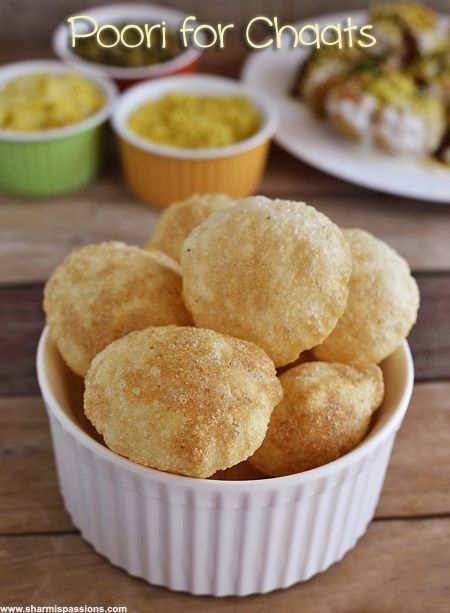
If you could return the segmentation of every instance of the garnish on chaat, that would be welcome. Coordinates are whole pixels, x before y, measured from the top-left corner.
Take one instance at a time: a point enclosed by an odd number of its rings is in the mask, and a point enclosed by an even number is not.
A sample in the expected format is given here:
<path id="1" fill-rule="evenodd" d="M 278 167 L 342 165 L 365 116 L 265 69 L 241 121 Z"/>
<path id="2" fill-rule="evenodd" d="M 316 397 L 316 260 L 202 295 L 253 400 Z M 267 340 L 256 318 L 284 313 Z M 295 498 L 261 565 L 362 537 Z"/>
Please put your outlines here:
<path id="1" fill-rule="evenodd" d="M 373 34 L 378 42 L 370 48 L 355 47 L 342 49 L 326 46 L 313 51 L 299 69 L 292 95 L 302 100 L 318 115 L 327 119 L 341 133 L 350 139 L 376 146 L 394 155 L 432 156 L 446 164 L 450 163 L 450 32 L 448 24 L 431 9 L 420 5 L 400 2 L 375 6 L 370 9 L 368 23 L 373 24 Z"/>

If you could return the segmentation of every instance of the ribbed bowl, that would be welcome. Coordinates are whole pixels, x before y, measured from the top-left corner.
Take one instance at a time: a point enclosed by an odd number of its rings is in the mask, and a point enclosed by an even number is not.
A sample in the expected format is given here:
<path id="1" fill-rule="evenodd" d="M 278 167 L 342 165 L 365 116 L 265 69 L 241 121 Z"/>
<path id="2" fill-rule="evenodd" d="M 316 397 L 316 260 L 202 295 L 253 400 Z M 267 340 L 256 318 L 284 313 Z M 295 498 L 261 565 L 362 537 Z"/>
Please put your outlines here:
<path id="1" fill-rule="evenodd" d="M 113 129 L 117 135 L 123 172 L 130 191 L 145 202 L 162 208 L 196 193 L 225 193 L 236 198 L 242 198 L 255 192 L 263 175 L 270 143 L 278 122 L 277 110 L 271 101 L 262 94 L 234 80 L 210 75 L 184 75 L 143 83 L 130 88 L 120 99 L 112 118 Z M 206 149 L 184 149 L 162 145 L 140 136 L 131 131 L 128 125 L 130 115 L 138 108 L 150 100 L 158 99 L 172 92 L 178 92 L 214 96 L 243 96 L 250 100 L 261 114 L 261 126 L 255 134 L 244 140 L 225 147 Z"/>
<path id="2" fill-rule="evenodd" d="M 106 123 L 112 112 L 117 94 L 117 88 L 112 82 L 90 76 L 89 79 L 103 91 L 105 98 L 105 103 L 99 111 L 79 122 L 59 128 L 37 131 L 23 132 L 0 129 L 0 191 L 23 196 L 55 196 L 73 192 L 84 187 L 96 177 L 101 167 L 104 150 L 104 135 Z M 0 89 L 10 81 L 20 76 L 38 74 L 65 74 L 71 70 L 62 63 L 52 60 L 34 60 L 3 65 L 0 69 Z"/>
<path id="3" fill-rule="evenodd" d="M 223 158 L 203 159 L 195 159 L 167 157 L 142 150 L 119 137 L 119 147 L 124 175 L 130 191 L 139 199 L 150 204 L 163 208 L 174 202 L 182 200 L 193 194 L 200 193 L 225 193 L 234 198 L 243 198 L 256 191 L 263 175 L 270 144 L 268 140 L 250 149 Z"/>
<path id="4" fill-rule="evenodd" d="M 85 539 L 112 563 L 151 583 L 186 592 L 219 596 L 263 593 L 292 585 L 326 569 L 344 556 L 364 533 L 375 511 L 396 433 L 407 409 L 413 386 L 413 365 L 407 342 L 383 363 L 386 391 L 385 399 L 377 414 L 368 436 L 359 447 L 338 460 L 320 468 L 287 477 L 244 481 L 198 480 L 164 473 L 137 465 L 109 451 L 96 437 L 82 413 L 81 401 L 82 381 L 68 371 L 45 329 L 39 344 L 37 362 L 39 381 L 49 416 L 60 485 L 66 508 Z"/>

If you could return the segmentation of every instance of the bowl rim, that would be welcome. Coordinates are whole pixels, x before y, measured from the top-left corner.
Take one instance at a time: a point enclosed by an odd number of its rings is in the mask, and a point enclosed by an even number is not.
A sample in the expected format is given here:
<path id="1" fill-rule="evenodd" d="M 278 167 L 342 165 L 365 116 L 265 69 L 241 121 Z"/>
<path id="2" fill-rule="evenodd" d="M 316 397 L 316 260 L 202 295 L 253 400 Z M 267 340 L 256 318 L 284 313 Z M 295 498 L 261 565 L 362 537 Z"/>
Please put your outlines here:
<path id="1" fill-rule="evenodd" d="M 202 160 L 229 157 L 253 149 L 267 141 L 273 136 L 278 125 L 278 112 L 276 106 L 267 96 L 237 80 L 209 74 L 185 75 L 170 76 L 161 80 L 149 81 L 130 87 L 120 98 L 112 116 L 112 125 L 115 132 L 121 139 L 139 149 L 159 156 L 179 159 Z M 160 144 L 134 134 L 128 127 L 127 122 L 131 113 L 144 103 L 175 90 L 186 92 L 195 92 L 201 95 L 221 95 L 235 95 L 247 97 L 261 113 L 263 118 L 262 124 L 255 134 L 244 140 L 225 147 L 192 149 L 175 147 Z"/>
<path id="2" fill-rule="evenodd" d="M 27 131 L 17 131 L 0 129 L 0 141 L 27 142 L 54 140 L 71 136 L 81 133 L 95 127 L 108 120 L 113 112 L 118 95 L 118 89 L 113 81 L 96 76 L 83 74 L 58 60 L 36 59 L 5 64 L 0 67 L 0 93 L 4 85 L 20 76 L 42 73 L 69 74 L 75 73 L 100 87 L 105 95 L 106 101 L 97 112 L 82 120 L 59 128 L 52 128 L 47 130 Z"/>
<path id="3" fill-rule="evenodd" d="M 211 479 L 199 479 L 165 472 L 138 464 L 112 451 L 92 438 L 68 417 L 57 401 L 46 377 L 44 355 L 50 336 L 49 326 L 45 326 L 40 337 L 37 350 L 36 364 L 39 386 L 48 411 L 57 419 L 61 426 L 73 436 L 79 444 L 89 449 L 91 452 L 121 469 L 138 475 L 142 478 L 151 481 L 163 482 L 168 485 L 179 486 L 183 485 L 197 490 L 210 491 L 218 488 L 232 492 L 270 489 L 301 485 L 317 481 L 348 468 L 367 456 L 385 439 L 398 428 L 408 408 L 414 386 L 414 367 L 411 352 L 407 341 L 403 340 L 397 350 L 402 352 L 406 367 L 404 387 L 399 402 L 386 422 L 373 436 L 364 440 L 354 449 L 340 458 L 317 468 L 287 476 L 238 481 Z"/>
<path id="4" fill-rule="evenodd" d="M 67 22 L 63 21 L 57 26 L 52 35 L 52 46 L 55 53 L 61 60 L 84 72 L 99 76 L 107 77 L 123 81 L 130 80 L 130 81 L 160 77 L 180 70 L 194 63 L 200 57 L 204 50 L 198 47 L 192 46 L 188 47 L 175 57 L 159 64 L 141 67 L 124 67 L 107 65 L 89 61 L 75 54 L 68 45 L 69 30 Z M 76 16 L 89 16 L 106 22 L 116 23 L 121 19 L 151 19 L 160 21 L 165 20 L 167 25 L 177 27 L 189 14 L 169 7 L 154 4 L 134 3 L 118 3 L 91 7 L 81 11 L 77 11 Z M 201 33 L 202 40 L 207 40 Z"/>

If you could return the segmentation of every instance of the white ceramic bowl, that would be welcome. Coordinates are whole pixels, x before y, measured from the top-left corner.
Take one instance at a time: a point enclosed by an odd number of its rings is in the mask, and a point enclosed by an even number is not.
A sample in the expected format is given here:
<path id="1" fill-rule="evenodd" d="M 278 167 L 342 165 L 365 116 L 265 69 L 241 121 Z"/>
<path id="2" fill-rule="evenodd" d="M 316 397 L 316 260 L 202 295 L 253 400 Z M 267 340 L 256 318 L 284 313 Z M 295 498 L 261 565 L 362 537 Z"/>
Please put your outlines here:
<path id="1" fill-rule="evenodd" d="M 81 71 L 90 73 L 99 76 L 108 77 L 116 80 L 122 89 L 141 80 L 152 79 L 174 74 L 194 71 L 202 50 L 193 46 L 189 47 L 175 58 L 155 65 L 143 67 L 119 67 L 100 64 L 83 59 L 72 51 L 69 43 L 70 39 L 70 30 L 67 21 L 58 26 L 53 35 L 53 50 L 59 58 Z M 112 4 L 77 11 L 76 15 L 90 16 L 96 20 L 98 24 L 139 23 L 159 23 L 164 20 L 168 28 L 178 29 L 187 15 L 169 7 L 138 3 Z M 83 27 L 81 23 L 77 25 L 77 31 L 88 31 L 87 23 Z M 206 40 L 201 35 L 201 41 Z"/>
<path id="2" fill-rule="evenodd" d="M 82 381 L 68 371 L 45 329 L 39 343 L 37 359 L 38 378 L 49 416 L 60 486 L 67 510 L 85 539 L 112 563 L 151 583 L 186 592 L 219 596 L 263 593 L 292 585 L 326 569 L 345 555 L 365 531 L 375 511 L 395 437 L 407 409 L 413 386 L 413 364 L 406 341 L 383 364 L 386 392 L 382 407 L 378 410 L 369 435 L 356 449 L 339 459 L 316 469 L 286 477 L 241 481 L 200 480 L 164 473 L 135 464 L 113 453 L 95 439 L 81 408 Z"/>

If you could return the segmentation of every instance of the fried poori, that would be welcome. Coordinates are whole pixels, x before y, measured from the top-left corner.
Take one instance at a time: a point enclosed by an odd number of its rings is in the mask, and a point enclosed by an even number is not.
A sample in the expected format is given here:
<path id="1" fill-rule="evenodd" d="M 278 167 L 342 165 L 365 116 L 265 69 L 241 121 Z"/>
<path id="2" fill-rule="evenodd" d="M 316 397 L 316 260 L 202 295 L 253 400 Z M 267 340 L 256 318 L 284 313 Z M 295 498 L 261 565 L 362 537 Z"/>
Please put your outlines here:
<path id="1" fill-rule="evenodd" d="M 312 469 L 337 459 L 357 446 L 367 434 L 372 414 L 382 402 L 384 390 L 382 370 L 374 364 L 357 364 L 347 365 L 334 363 L 315 362 L 302 364 L 291 369 L 280 376 L 283 392 L 283 399 L 273 411 L 267 434 L 262 445 L 248 461 L 255 467 L 269 476 L 282 476 Z"/>
<path id="2" fill-rule="evenodd" d="M 351 249 L 353 268 L 349 286 L 349 297 L 345 312 L 328 338 L 313 350 L 314 356 L 320 360 L 345 363 L 358 361 L 378 363 L 393 353 L 409 332 L 416 320 L 419 303 L 419 290 L 406 261 L 385 243 L 362 229 L 348 229 L 343 231 Z"/>
<path id="3" fill-rule="evenodd" d="M 73 250 L 54 271 L 44 289 L 44 308 L 51 336 L 68 366 L 78 375 L 84 376 L 94 356 L 111 342 L 135 330 L 139 330 L 152 325 L 165 325 L 169 324 L 190 325 L 191 319 L 184 306 L 181 294 L 181 278 L 178 272 L 179 265 L 161 252 L 150 252 L 118 242 L 110 242 L 86 246 Z"/>
<path id="4" fill-rule="evenodd" d="M 218 471 L 232 466 L 244 460 L 256 450 L 264 439 L 272 410 L 282 397 L 281 386 L 277 378 L 273 363 L 263 350 L 253 344 L 208 330 L 189 327 L 166 326 L 149 328 L 130 334 L 111 344 L 95 357 L 85 380 L 84 406 L 86 415 L 104 439 L 110 449 L 138 463 L 161 470 L 192 477 L 206 478 Z"/>
<path id="5" fill-rule="evenodd" d="M 236 201 L 223 194 L 207 194 L 201 195 L 195 194 L 180 202 L 172 204 L 162 212 L 156 224 L 153 235 L 145 245 L 145 249 L 158 249 L 166 253 L 175 260 L 179 262 L 183 243 L 193 229 L 203 222 L 211 214 L 216 211 L 233 206 Z"/>
<path id="6" fill-rule="evenodd" d="M 184 243 L 181 259 L 184 301 L 192 314 L 196 325 L 212 329 L 254 342 L 263 348 L 278 367 L 295 361 L 300 353 L 320 343 L 329 335 L 345 308 L 351 269 L 351 259 L 349 249 L 340 229 L 325 216 L 304 203 L 269 199 L 261 196 L 245 198 L 231 208 L 215 212 L 193 231 Z"/>

